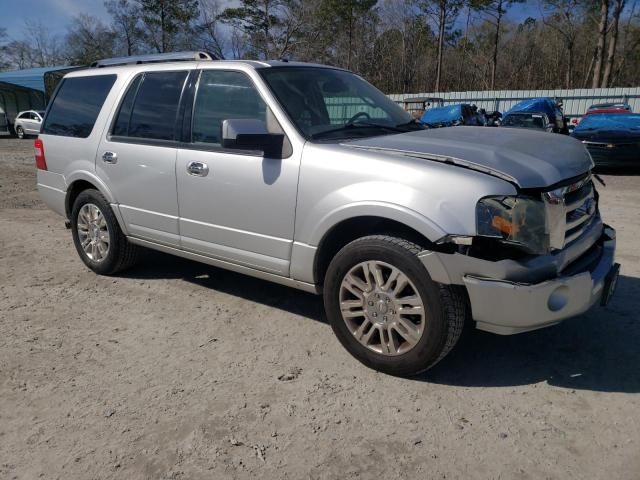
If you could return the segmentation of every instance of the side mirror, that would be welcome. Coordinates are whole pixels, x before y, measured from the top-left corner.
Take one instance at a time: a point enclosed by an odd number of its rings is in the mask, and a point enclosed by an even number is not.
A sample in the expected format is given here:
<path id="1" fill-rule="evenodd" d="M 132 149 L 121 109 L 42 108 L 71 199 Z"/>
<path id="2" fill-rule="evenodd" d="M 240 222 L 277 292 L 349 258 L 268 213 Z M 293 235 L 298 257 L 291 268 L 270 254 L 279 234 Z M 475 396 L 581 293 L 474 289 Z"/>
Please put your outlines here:
<path id="1" fill-rule="evenodd" d="M 221 130 L 221 146 L 228 149 L 249 150 L 256 150 L 263 151 L 265 157 L 274 158 L 282 158 L 284 139 L 284 134 L 279 134 L 269 133 L 265 122 L 257 119 L 227 119 L 222 122 Z"/>

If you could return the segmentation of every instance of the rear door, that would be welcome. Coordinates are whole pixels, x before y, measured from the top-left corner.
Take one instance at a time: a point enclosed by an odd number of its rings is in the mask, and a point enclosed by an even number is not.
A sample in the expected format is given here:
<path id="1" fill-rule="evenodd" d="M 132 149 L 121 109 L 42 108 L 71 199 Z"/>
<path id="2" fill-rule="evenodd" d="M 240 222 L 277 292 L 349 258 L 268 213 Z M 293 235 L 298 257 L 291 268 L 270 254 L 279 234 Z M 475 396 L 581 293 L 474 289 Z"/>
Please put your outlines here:
<path id="1" fill-rule="evenodd" d="M 258 269 L 282 275 L 288 275 L 293 237 L 299 158 L 292 154 L 290 144 L 285 140 L 285 158 L 267 158 L 262 153 L 222 149 L 220 142 L 221 125 L 224 119 L 252 118 L 263 121 L 271 133 L 284 133 L 251 79 L 245 72 L 208 69 L 201 72 L 196 92 L 192 119 L 188 135 L 178 152 L 176 170 L 180 211 L 180 227 L 182 247 L 187 250 Z M 191 167 L 195 164 L 203 167 L 196 170 Z"/>
<path id="2" fill-rule="evenodd" d="M 126 226 L 130 235 L 171 246 L 179 246 L 178 208 L 175 171 L 176 153 L 175 129 L 179 105 L 188 74 L 187 70 L 171 71 L 152 71 L 139 74 L 132 80 L 115 116 L 108 135 L 104 137 L 98 150 L 96 161 L 96 172 L 111 188 L 116 198 Z"/>

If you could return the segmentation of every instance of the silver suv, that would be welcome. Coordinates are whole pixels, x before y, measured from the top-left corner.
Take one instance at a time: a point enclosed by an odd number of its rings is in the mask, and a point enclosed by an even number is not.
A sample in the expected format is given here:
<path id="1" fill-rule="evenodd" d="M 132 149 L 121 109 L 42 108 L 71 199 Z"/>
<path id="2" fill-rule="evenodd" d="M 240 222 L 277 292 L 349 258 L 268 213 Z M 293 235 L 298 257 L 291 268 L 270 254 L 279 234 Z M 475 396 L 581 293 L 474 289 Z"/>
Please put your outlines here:
<path id="1" fill-rule="evenodd" d="M 323 295 L 326 314 L 338 339 L 356 358 L 373 368 L 396 375 L 411 375 L 432 367 L 454 347 L 468 318 L 479 329 L 508 335 L 554 324 L 611 298 L 619 266 L 614 263 L 615 231 L 601 222 L 591 170 L 593 162 L 581 143 L 569 137 L 524 130 L 477 127 L 427 129 L 359 76 L 338 68 L 281 61 L 219 61 L 191 53 L 100 61 L 94 67 L 68 74 L 60 84 L 47 111 L 41 134 L 35 143 L 39 193 L 50 208 L 69 220 L 75 245 L 82 261 L 97 274 L 111 275 L 130 267 L 143 246 Z"/>

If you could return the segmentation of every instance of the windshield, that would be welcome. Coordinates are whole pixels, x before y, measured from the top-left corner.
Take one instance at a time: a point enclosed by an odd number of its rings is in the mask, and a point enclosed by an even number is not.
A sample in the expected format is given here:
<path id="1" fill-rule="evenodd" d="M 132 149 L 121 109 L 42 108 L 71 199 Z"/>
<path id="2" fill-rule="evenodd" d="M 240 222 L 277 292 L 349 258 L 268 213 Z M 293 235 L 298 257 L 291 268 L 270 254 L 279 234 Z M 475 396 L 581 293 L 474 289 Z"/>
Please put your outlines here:
<path id="1" fill-rule="evenodd" d="M 543 115 L 539 114 L 509 114 L 502 122 L 502 126 L 511 127 L 528 128 L 543 129 L 547 126 Z"/>
<path id="2" fill-rule="evenodd" d="M 362 137 L 403 132 L 425 128 L 413 120 L 412 116 L 374 87 L 360 77 L 349 72 L 327 68 L 309 67 L 274 67 L 260 70 L 261 74 L 299 131 L 308 139 L 326 139 Z"/>

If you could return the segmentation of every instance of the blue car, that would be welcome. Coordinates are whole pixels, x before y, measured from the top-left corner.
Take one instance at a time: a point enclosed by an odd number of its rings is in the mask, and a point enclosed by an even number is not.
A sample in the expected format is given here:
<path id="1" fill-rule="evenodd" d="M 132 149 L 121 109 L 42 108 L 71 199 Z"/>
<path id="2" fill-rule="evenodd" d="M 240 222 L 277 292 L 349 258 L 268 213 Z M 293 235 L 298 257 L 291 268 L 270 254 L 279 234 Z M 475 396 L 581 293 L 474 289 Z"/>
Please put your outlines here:
<path id="1" fill-rule="evenodd" d="M 561 108 L 561 104 L 555 100 L 547 97 L 542 97 L 522 101 L 513 106 L 510 110 L 506 112 L 502 119 L 502 126 L 524 128 L 534 128 L 556 133 L 568 133 L 565 117 Z"/>
<path id="2" fill-rule="evenodd" d="M 426 111 L 422 116 L 420 121 L 430 127 L 434 128 L 461 125 L 466 125 L 485 126 L 486 122 L 483 115 L 479 114 L 476 107 L 468 104 L 454 104 L 436 108 L 432 108 Z"/>

